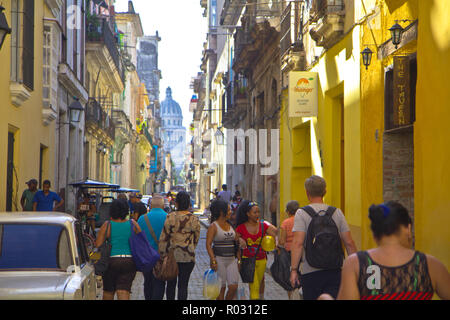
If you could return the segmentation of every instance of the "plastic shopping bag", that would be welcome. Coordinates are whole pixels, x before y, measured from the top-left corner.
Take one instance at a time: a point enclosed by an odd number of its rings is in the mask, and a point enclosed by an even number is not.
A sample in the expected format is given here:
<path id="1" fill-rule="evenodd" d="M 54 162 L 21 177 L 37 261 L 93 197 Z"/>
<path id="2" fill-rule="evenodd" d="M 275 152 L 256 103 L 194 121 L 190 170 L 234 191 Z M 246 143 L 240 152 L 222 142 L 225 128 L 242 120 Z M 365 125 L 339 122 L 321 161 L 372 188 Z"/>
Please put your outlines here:
<path id="1" fill-rule="evenodd" d="M 211 269 L 209 269 L 205 271 L 203 278 L 203 296 L 207 299 L 212 300 L 216 300 L 220 293 L 221 286 L 221 282 L 219 278 L 218 273 Z"/>
<path id="2" fill-rule="evenodd" d="M 238 288 L 237 294 L 236 296 L 236 300 L 248 300 L 248 297 L 245 286 L 240 284 Z"/>

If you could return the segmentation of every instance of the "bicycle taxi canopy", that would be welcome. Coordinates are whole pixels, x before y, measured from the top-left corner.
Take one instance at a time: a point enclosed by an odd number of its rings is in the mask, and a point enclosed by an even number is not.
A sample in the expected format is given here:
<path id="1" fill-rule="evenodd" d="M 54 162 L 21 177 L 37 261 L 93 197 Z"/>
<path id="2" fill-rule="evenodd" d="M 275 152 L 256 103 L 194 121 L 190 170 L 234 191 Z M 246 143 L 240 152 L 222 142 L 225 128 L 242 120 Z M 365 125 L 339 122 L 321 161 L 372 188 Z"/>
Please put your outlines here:
<path id="1" fill-rule="evenodd" d="M 69 184 L 70 185 L 76 188 L 89 189 L 110 189 L 114 190 L 120 188 L 120 185 L 103 182 L 92 180 L 87 179 L 81 181 Z"/>
<path id="2" fill-rule="evenodd" d="M 116 188 L 118 189 L 114 189 L 108 190 L 108 192 L 123 193 L 130 193 L 134 192 L 135 193 L 139 193 L 140 191 L 141 190 L 126 188 Z"/>

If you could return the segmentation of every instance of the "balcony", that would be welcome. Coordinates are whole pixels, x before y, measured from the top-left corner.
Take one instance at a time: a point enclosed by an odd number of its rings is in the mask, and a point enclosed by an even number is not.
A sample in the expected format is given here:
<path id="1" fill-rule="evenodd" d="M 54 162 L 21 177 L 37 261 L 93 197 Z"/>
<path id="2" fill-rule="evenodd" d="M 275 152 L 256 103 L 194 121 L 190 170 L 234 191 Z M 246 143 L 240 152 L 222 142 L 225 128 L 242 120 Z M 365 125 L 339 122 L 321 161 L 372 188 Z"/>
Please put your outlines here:
<path id="1" fill-rule="evenodd" d="M 345 12 L 344 0 L 317 0 L 311 19 L 311 21 L 316 21 L 316 24 L 310 31 L 311 38 L 315 41 L 317 46 L 323 47 L 327 49 L 331 47 L 340 40 L 344 32 Z"/>
<path id="2" fill-rule="evenodd" d="M 104 111 L 99 103 L 93 98 L 89 98 L 89 100 L 86 109 L 86 126 L 98 131 L 103 133 L 112 140 L 116 139 L 115 138 L 115 126 L 110 116 Z"/>
<path id="3" fill-rule="evenodd" d="M 281 29 L 280 48 L 282 67 L 282 71 L 285 72 L 292 70 L 304 70 L 305 62 L 305 55 L 303 43 L 303 35 L 300 31 L 303 25 L 302 18 L 298 19 L 299 13 L 299 9 L 290 2 L 283 12 L 281 18 Z"/>
<path id="4" fill-rule="evenodd" d="M 297 31 L 301 28 L 301 22 L 298 26 L 299 21 L 296 22 L 297 13 L 298 11 L 290 2 L 283 12 L 281 18 L 281 31 L 280 48 L 280 52 L 282 57 L 286 55 L 291 51 L 297 52 L 303 50 L 303 44 L 301 40 L 302 34 Z"/>
<path id="5" fill-rule="evenodd" d="M 116 125 L 116 129 L 118 135 L 119 133 L 123 138 L 124 136 L 127 143 L 131 142 L 131 138 L 133 134 L 133 128 L 131 123 L 128 117 L 124 111 L 119 109 L 113 109 L 112 112 L 113 119 Z"/>
<path id="6" fill-rule="evenodd" d="M 225 0 L 222 10 L 220 14 L 220 24 L 223 25 L 236 25 L 239 20 L 240 17 L 243 9 L 246 3 L 246 0 Z"/>
<path id="7" fill-rule="evenodd" d="M 86 35 L 86 51 L 89 58 L 93 58 L 93 63 L 103 66 L 109 66 L 108 74 L 110 75 L 111 84 L 117 86 L 117 91 L 122 91 L 125 80 L 125 72 L 116 40 L 106 19 L 99 19 L 92 18 L 88 23 Z"/>
<path id="8" fill-rule="evenodd" d="M 247 84 L 247 80 L 242 74 L 238 74 L 234 81 L 233 90 L 230 84 L 227 88 L 227 108 L 224 112 L 222 116 L 222 122 L 224 127 L 228 129 L 235 128 L 239 121 L 241 116 L 246 112 L 248 104 Z M 231 101 L 231 94 L 233 98 Z"/>
<path id="9" fill-rule="evenodd" d="M 153 146 L 154 142 L 153 141 L 152 135 L 150 134 L 149 129 L 147 126 L 148 125 L 144 125 L 142 129 L 142 133 L 148 142 L 149 142 L 150 146 Z"/>
<path id="10" fill-rule="evenodd" d="M 243 17 L 243 28 L 236 31 L 235 36 L 235 53 L 233 63 L 233 70 L 237 73 L 243 73 L 255 66 L 255 62 L 262 56 L 265 54 L 269 47 L 276 43 L 279 43 L 279 32 L 276 28 L 272 26 L 268 20 L 262 20 L 262 22 L 256 22 L 256 16 L 250 16 Z"/>
<path id="11" fill-rule="evenodd" d="M 209 0 L 200 0 L 201 9 L 202 8 L 204 9 L 203 16 L 203 17 L 207 17 L 208 1 Z"/>

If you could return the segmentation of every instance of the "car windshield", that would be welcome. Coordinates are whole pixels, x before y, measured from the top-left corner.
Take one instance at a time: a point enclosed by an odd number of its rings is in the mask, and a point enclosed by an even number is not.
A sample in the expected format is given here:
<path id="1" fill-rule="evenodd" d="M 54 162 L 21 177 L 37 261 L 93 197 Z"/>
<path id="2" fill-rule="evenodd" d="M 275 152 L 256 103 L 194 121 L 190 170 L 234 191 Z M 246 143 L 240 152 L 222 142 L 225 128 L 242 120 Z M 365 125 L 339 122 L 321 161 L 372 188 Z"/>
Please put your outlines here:
<path id="1" fill-rule="evenodd" d="M 57 270 L 65 271 L 71 265 L 73 265 L 68 234 L 66 228 L 60 225 L 34 224 L 0 224 L 0 270 L 27 270 L 31 269 L 48 270 L 52 271 Z"/>

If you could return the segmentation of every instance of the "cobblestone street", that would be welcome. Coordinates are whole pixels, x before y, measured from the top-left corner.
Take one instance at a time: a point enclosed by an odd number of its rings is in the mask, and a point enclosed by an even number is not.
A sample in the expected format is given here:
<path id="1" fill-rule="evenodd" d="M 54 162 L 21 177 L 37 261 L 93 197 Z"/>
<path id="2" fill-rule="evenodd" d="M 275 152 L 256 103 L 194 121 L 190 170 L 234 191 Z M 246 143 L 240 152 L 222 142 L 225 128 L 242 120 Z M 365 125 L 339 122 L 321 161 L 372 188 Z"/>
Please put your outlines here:
<path id="1" fill-rule="evenodd" d="M 190 278 L 189 284 L 188 299 L 191 300 L 205 300 L 202 293 L 203 289 L 203 275 L 206 270 L 209 269 L 209 257 L 207 253 L 205 244 L 206 242 L 206 237 L 207 227 L 209 224 L 207 218 L 200 216 L 201 225 L 202 225 L 199 243 L 196 250 L 196 263 Z M 277 284 L 269 274 L 269 268 L 273 261 L 273 255 L 269 253 L 265 281 L 265 300 L 287 300 L 288 298 L 286 291 Z M 141 272 L 138 272 L 133 283 L 131 295 L 131 300 L 145 300 L 144 297 L 143 287 L 144 279 Z M 248 299 L 249 295 L 249 290 L 247 284 L 240 283 L 239 289 L 244 288 L 245 292 L 245 299 Z M 101 292 L 99 292 L 98 300 L 102 298 Z"/>

